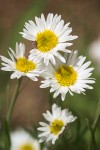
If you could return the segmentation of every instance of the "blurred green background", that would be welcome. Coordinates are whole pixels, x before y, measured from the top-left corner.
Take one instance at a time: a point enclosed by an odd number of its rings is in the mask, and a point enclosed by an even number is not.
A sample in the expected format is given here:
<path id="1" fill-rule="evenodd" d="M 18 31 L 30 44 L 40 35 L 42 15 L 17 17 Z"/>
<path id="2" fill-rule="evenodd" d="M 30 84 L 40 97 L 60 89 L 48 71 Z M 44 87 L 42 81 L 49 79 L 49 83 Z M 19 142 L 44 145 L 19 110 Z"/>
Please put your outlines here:
<path id="1" fill-rule="evenodd" d="M 88 48 L 90 44 L 100 36 L 100 0 L 60 0 L 26 0 L 22 1 L 18 0 L 0 0 L 0 54 L 8 56 L 7 51 L 9 47 L 15 48 L 15 42 L 23 42 L 26 44 L 26 48 L 28 51 L 31 47 L 31 42 L 28 41 L 22 38 L 19 32 L 22 31 L 25 22 L 29 20 L 34 20 L 34 16 L 40 16 L 42 12 L 46 15 L 50 12 L 56 14 L 61 14 L 66 23 L 71 22 L 71 26 L 73 29 L 72 35 L 78 35 L 78 39 L 74 41 L 74 45 L 68 48 L 72 50 L 75 49 L 79 49 L 79 54 L 86 55 L 88 60 L 90 60 L 88 53 Z M 79 118 L 73 131 L 78 133 L 77 140 L 77 144 L 73 143 L 76 146 L 73 148 L 86 150 L 88 146 L 89 147 L 88 143 L 89 141 L 90 135 L 89 131 L 87 127 L 86 118 L 88 118 L 92 123 L 96 110 L 97 104 L 100 98 L 100 76 L 94 68 L 92 77 L 96 78 L 96 84 L 93 85 L 94 89 L 92 90 L 87 90 L 86 95 L 82 95 L 75 94 L 73 97 L 69 95 L 66 96 L 66 100 L 62 104 L 64 108 L 67 107 L 71 109 Z M 29 115 L 31 115 L 32 120 L 35 122 L 42 120 L 42 112 L 45 112 L 46 109 L 49 108 L 49 104 L 48 100 L 49 90 L 47 89 L 40 89 L 39 86 L 40 82 L 33 82 L 29 80 L 28 84 L 19 96 L 15 106 L 14 111 L 12 118 L 12 126 L 19 126 L 30 127 L 30 122 Z M 13 90 L 16 84 L 16 80 L 9 80 L 10 73 L 0 71 L 0 118 L 5 116 Z M 97 144 L 100 149 L 100 121 L 96 134 Z M 23 85 L 27 82 L 28 78 L 24 78 Z M 92 65 L 95 69 L 95 65 L 92 61 Z M 77 132 L 76 130 L 77 127 Z"/>

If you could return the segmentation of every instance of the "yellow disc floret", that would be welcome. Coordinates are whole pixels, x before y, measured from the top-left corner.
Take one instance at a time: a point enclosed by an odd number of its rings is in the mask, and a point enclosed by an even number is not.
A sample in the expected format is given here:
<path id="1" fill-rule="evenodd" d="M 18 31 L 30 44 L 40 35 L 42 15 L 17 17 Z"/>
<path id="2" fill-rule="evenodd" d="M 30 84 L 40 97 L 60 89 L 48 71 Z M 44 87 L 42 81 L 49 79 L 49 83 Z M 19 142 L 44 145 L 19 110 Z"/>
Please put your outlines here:
<path id="1" fill-rule="evenodd" d="M 35 150 L 33 146 L 34 145 L 28 144 L 23 144 L 22 147 L 21 145 L 19 150 Z"/>
<path id="2" fill-rule="evenodd" d="M 36 64 L 31 61 L 27 60 L 24 56 L 23 58 L 18 58 L 16 64 L 16 69 L 20 70 L 19 71 L 27 73 L 28 72 L 35 69 L 36 65 Z"/>
<path id="3" fill-rule="evenodd" d="M 77 73 L 72 66 L 66 65 L 68 66 L 60 66 L 56 72 L 55 73 L 55 77 L 58 82 L 61 86 L 68 86 L 72 85 L 76 82 L 77 78 Z"/>
<path id="4" fill-rule="evenodd" d="M 63 121 L 61 120 L 56 119 L 51 123 L 50 128 L 50 132 L 56 135 L 59 133 L 64 125 Z"/>
<path id="5" fill-rule="evenodd" d="M 45 30 L 45 31 L 38 33 L 36 38 L 37 48 L 42 52 L 47 52 L 54 48 L 58 43 L 58 39 L 54 32 L 50 30 Z"/>

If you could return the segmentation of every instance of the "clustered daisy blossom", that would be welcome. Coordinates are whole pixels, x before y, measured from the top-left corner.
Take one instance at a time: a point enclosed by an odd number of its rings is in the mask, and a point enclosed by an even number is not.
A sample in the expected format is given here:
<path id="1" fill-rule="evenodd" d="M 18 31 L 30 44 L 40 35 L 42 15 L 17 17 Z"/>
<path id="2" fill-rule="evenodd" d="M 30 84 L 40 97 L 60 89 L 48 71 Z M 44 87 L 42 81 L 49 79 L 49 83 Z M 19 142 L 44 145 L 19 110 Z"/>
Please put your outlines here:
<path id="1" fill-rule="evenodd" d="M 41 61 L 36 59 L 30 60 L 29 57 L 27 57 L 29 58 L 25 57 L 25 45 L 21 43 L 20 44 L 16 43 L 16 52 L 14 52 L 10 47 L 8 53 L 10 57 L 10 59 L 7 58 L 3 56 L 0 56 L 2 61 L 3 61 L 1 70 L 14 72 L 11 75 L 11 79 L 18 78 L 20 78 L 22 76 L 26 76 L 33 80 L 33 81 L 37 81 L 38 80 L 37 78 L 43 71 L 41 64 Z"/>
<path id="2" fill-rule="evenodd" d="M 54 144 L 57 139 L 58 139 L 60 134 L 64 131 L 66 126 L 70 123 L 76 120 L 77 117 L 74 117 L 71 112 L 68 111 L 68 109 L 63 109 L 62 111 L 60 106 L 59 108 L 56 104 L 53 104 L 52 108 L 52 112 L 51 114 L 48 110 L 46 114 L 45 112 L 43 115 L 44 117 L 49 123 L 40 122 L 41 127 L 40 127 L 37 129 L 43 133 L 41 133 L 39 134 L 39 138 L 40 138 L 39 142 L 42 142 L 46 140 L 46 142 L 51 141 L 52 141 L 52 144 Z"/>
<path id="3" fill-rule="evenodd" d="M 54 15 L 51 13 L 49 13 L 47 17 L 47 19 L 46 20 L 43 14 L 42 14 L 40 18 L 35 17 L 35 23 L 31 20 L 27 23 L 25 23 L 25 30 L 24 28 L 22 33 L 21 31 L 22 36 L 26 39 L 31 40 L 29 41 L 34 41 L 36 44 L 36 48 L 32 49 L 30 53 L 31 53 L 30 58 L 38 57 L 39 59 L 43 59 L 43 60 L 46 66 L 47 64 L 48 66 L 49 60 L 54 64 L 56 64 L 55 57 L 55 56 L 61 60 L 63 62 L 65 62 L 65 60 L 59 52 L 59 51 L 66 52 L 70 52 L 64 48 L 72 45 L 72 43 L 70 42 L 68 42 L 77 38 L 77 36 L 73 36 L 69 34 L 72 32 L 72 28 L 68 27 L 70 23 L 68 23 L 64 25 L 64 20 L 61 19 L 61 15 Z"/>
<path id="4" fill-rule="evenodd" d="M 69 26 L 70 22 L 64 25 L 64 20 L 61 19 L 61 15 L 55 15 L 49 12 L 46 19 L 42 13 L 40 18 L 35 17 L 35 23 L 31 20 L 27 23 L 25 23 L 25 27 L 21 33 L 24 38 L 33 42 L 35 47 L 29 51 L 29 54 L 26 58 L 25 53 L 25 45 L 21 43 L 20 44 L 16 43 L 15 51 L 10 48 L 8 52 L 10 59 L 0 55 L 2 61 L 2 65 L 1 70 L 13 72 L 10 78 L 12 79 L 16 78 L 18 79 L 23 76 L 29 77 L 32 81 L 37 81 L 39 76 L 44 78 L 40 87 L 41 88 L 45 88 L 50 87 L 50 92 L 54 92 L 53 97 L 54 99 L 61 93 L 61 99 L 65 101 L 66 94 L 69 93 L 73 96 L 73 93 L 79 93 L 77 94 L 85 93 L 86 89 L 93 89 L 91 84 L 95 83 L 94 79 L 90 77 L 94 68 L 90 67 L 91 61 L 85 62 L 86 57 L 82 56 L 78 56 L 78 50 L 70 51 L 67 47 L 73 44 L 69 41 L 76 39 L 77 36 L 70 35 L 73 29 Z M 53 145 L 58 138 L 59 138 L 60 134 L 64 131 L 66 126 L 75 121 L 77 117 L 74 117 L 67 109 L 61 110 L 61 107 L 58 107 L 55 103 L 52 106 L 52 112 L 47 111 L 47 112 L 43 114 L 44 117 L 48 123 L 40 122 L 41 127 L 37 128 L 41 133 L 38 135 L 40 139 L 39 142 L 51 141 Z M 15 132 L 11 134 L 11 150 L 40 150 L 40 146 L 38 141 L 33 138 L 27 133 L 21 130 L 22 131 Z"/>
<path id="5" fill-rule="evenodd" d="M 39 140 L 34 139 L 31 135 L 22 129 L 18 129 L 20 130 L 17 130 L 13 132 L 12 131 L 10 135 L 11 139 L 11 146 L 10 150 L 40 150 L 40 145 L 38 141 Z"/>
<path id="6" fill-rule="evenodd" d="M 73 92 L 80 94 L 85 92 L 85 89 L 92 89 L 94 88 L 90 85 L 88 84 L 92 84 L 95 83 L 94 79 L 89 77 L 92 75 L 91 71 L 95 68 L 88 68 L 91 63 L 90 61 L 89 61 L 85 63 L 84 62 L 86 58 L 86 57 L 81 56 L 77 57 L 78 51 L 73 51 L 68 55 L 66 57 L 66 62 L 65 64 L 60 62 L 61 61 L 57 60 L 57 65 L 54 66 L 54 65 L 49 64 L 47 68 L 46 66 L 46 74 L 44 71 L 43 76 L 45 78 L 42 82 L 41 88 L 51 87 L 50 92 L 54 92 L 54 93 L 53 97 L 56 98 L 60 93 L 61 95 L 62 100 L 64 100 L 66 95 L 69 92 L 72 96 L 73 94 Z"/>

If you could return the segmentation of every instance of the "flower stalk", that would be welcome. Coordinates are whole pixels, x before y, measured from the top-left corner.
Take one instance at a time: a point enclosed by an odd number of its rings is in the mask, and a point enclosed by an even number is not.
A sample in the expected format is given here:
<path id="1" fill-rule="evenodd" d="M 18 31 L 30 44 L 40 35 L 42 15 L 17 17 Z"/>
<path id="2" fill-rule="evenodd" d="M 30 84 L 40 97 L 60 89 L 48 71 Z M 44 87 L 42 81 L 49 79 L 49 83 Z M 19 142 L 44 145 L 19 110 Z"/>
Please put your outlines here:
<path id="1" fill-rule="evenodd" d="M 8 111 L 6 117 L 7 122 L 9 123 L 11 119 L 11 114 L 12 116 L 14 106 L 16 102 L 17 98 L 19 94 L 20 85 L 21 85 L 22 78 L 20 78 L 17 83 L 14 94 L 13 95 L 11 100 L 10 105 L 8 109 Z"/>
<path id="2" fill-rule="evenodd" d="M 92 127 L 89 121 L 88 119 L 87 121 L 88 125 L 91 135 L 90 149 L 91 150 L 96 150 L 97 148 L 96 144 L 95 133 L 97 128 L 98 122 L 100 118 L 100 101 L 99 99 L 98 105 L 96 111 L 95 118 L 94 116 L 94 121 L 92 125 Z"/>

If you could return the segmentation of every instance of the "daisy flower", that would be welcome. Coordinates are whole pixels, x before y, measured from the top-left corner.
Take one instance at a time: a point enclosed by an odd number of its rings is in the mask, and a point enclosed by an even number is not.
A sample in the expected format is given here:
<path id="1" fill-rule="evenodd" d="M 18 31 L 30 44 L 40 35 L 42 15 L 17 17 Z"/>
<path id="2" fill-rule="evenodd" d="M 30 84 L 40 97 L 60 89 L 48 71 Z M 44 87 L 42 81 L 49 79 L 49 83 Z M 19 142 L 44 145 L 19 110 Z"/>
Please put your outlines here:
<path id="1" fill-rule="evenodd" d="M 42 75 L 45 79 L 46 80 L 42 81 L 42 85 L 39 87 L 44 88 L 51 87 L 50 92 L 54 92 L 54 93 L 53 97 L 56 98 L 60 93 L 61 95 L 62 100 L 64 100 L 66 95 L 69 92 L 72 96 L 73 94 L 73 92 L 80 94 L 80 93 L 84 93 L 86 89 L 93 89 L 93 87 L 89 85 L 95 83 L 94 79 L 89 77 L 92 75 L 91 71 L 95 68 L 88 68 L 91 63 L 90 61 L 89 61 L 85 63 L 84 62 L 86 58 L 86 57 L 81 56 L 77 57 L 77 55 L 78 51 L 72 51 L 71 53 L 66 55 L 66 62 L 65 64 L 61 62 L 58 59 L 56 65 L 54 66 L 50 64 L 46 68 L 46 73 L 42 73 L 44 74 Z"/>
<path id="2" fill-rule="evenodd" d="M 70 123 L 76 120 L 77 117 L 75 117 L 70 113 L 72 112 L 68 112 L 68 109 L 63 109 L 62 111 L 60 106 L 59 108 L 56 104 L 53 104 L 52 107 L 52 112 L 51 114 L 48 110 L 46 114 L 45 112 L 43 115 L 45 119 L 49 122 L 48 124 L 43 122 L 40 122 L 41 127 L 40 127 L 37 129 L 43 133 L 40 133 L 39 136 L 40 140 L 39 141 L 40 143 L 46 140 L 46 142 L 51 141 L 52 141 L 52 144 L 54 144 L 57 139 L 58 139 L 60 134 L 64 131 L 66 126 Z"/>
<path id="3" fill-rule="evenodd" d="M 16 131 L 15 131 L 10 134 L 11 141 L 11 145 L 10 150 L 40 150 L 40 145 L 38 141 L 39 140 L 34 139 L 30 134 L 25 131 L 21 129 Z"/>
<path id="4" fill-rule="evenodd" d="M 65 47 L 71 46 L 73 44 L 70 42 L 68 42 L 77 38 L 77 36 L 73 36 L 69 34 L 72 32 L 72 28 L 69 27 L 70 22 L 64 25 L 64 20 L 61 19 L 61 15 L 55 15 L 51 13 L 50 12 L 47 16 L 47 18 L 46 20 L 44 16 L 42 13 L 40 18 L 35 17 L 35 23 L 31 20 L 27 23 L 25 23 L 25 27 L 23 30 L 23 32 L 20 32 L 24 38 L 30 40 L 30 41 L 34 41 L 36 44 L 36 49 L 35 47 L 32 51 L 31 49 L 31 53 L 30 57 L 32 58 L 36 57 L 40 58 L 44 61 L 45 65 L 48 65 L 49 61 L 50 60 L 53 64 L 57 63 L 55 61 L 55 56 L 61 60 L 63 62 L 65 62 L 65 60 L 59 52 L 60 51 L 65 52 L 69 52 L 69 50 L 65 50 Z"/>
<path id="5" fill-rule="evenodd" d="M 44 72 L 40 69 L 43 69 L 41 68 L 41 64 L 40 60 L 34 59 L 35 60 L 30 60 L 30 59 L 25 57 L 24 54 L 25 56 L 25 45 L 21 43 L 18 46 L 18 43 L 16 43 L 16 52 L 14 52 L 10 47 L 8 53 L 10 57 L 10 59 L 7 58 L 3 56 L 0 56 L 2 61 L 3 61 L 2 64 L 3 68 L 2 66 L 1 70 L 6 71 L 10 71 L 14 72 L 12 73 L 10 78 L 12 79 L 16 78 L 20 78 L 22 76 L 26 76 L 33 80 L 33 81 L 37 81 L 38 80 L 37 78 L 40 74 L 40 73 Z"/>
<path id="6" fill-rule="evenodd" d="M 89 47 L 89 55 L 91 59 L 94 63 L 95 64 L 95 68 L 96 68 L 99 74 L 100 74 L 100 36 L 99 38 L 92 42 Z"/>

